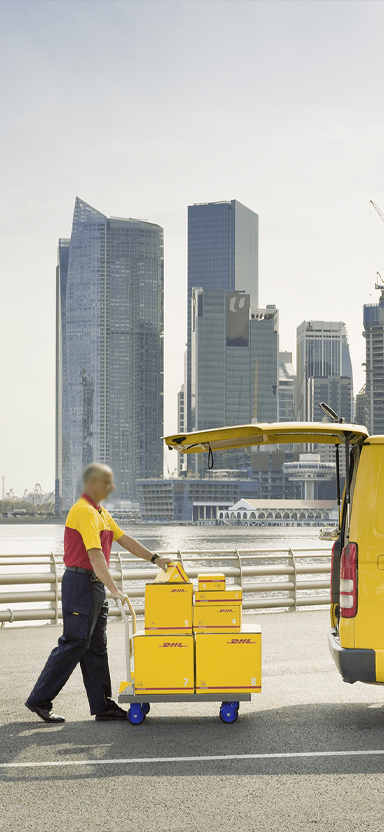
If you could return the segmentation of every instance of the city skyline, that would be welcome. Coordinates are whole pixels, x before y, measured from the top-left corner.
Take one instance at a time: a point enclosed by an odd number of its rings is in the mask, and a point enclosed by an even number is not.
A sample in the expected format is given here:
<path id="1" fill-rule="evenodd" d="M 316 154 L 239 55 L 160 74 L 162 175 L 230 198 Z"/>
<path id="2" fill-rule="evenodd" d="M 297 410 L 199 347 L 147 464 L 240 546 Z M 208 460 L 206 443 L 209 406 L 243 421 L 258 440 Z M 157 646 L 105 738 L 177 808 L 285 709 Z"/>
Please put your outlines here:
<path id="1" fill-rule="evenodd" d="M 100 2 L 4 2 L 0 4 L 1 67 L 7 82 L 3 90 L 2 171 L 2 301 L 0 308 L 1 385 L 11 404 L 0 411 L 0 473 L 19 495 L 39 481 L 46 492 L 54 486 L 54 333 L 55 287 L 53 279 L 57 238 L 69 235 L 68 219 L 76 192 L 85 195 L 90 204 L 102 206 L 106 215 L 141 217 L 164 227 L 167 282 L 165 289 L 165 431 L 174 431 L 177 423 L 176 396 L 182 380 L 186 330 L 186 205 L 235 198 L 260 214 L 260 307 L 273 302 L 280 311 L 280 349 L 294 352 L 296 326 L 302 319 L 344 320 L 348 329 L 356 392 L 364 383 L 363 305 L 376 301 L 374 282 L 384 263 L 384 225 L 370 203 L 371 198 L 383 209 L 381 91 L 383 4 L 372 2 L 241 2 Z M 66 48 L 57 48 L 57 33 L 62 33 Z"/>

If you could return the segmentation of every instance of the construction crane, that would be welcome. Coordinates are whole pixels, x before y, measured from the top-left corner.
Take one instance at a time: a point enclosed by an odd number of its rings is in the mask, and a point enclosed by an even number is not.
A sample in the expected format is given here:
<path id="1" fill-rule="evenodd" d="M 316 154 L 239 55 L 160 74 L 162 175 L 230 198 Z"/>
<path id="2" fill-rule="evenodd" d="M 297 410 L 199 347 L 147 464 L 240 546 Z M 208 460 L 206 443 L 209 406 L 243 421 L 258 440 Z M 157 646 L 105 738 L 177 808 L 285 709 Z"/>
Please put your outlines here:
<path id="1" fill-rule="evenodd" d="M 372 200 L 370 200 L 370 204 L 372 204 L 374 208 L 383 222 L 384 222 L 384 216 L 382 212 L 376 203 Z"/>

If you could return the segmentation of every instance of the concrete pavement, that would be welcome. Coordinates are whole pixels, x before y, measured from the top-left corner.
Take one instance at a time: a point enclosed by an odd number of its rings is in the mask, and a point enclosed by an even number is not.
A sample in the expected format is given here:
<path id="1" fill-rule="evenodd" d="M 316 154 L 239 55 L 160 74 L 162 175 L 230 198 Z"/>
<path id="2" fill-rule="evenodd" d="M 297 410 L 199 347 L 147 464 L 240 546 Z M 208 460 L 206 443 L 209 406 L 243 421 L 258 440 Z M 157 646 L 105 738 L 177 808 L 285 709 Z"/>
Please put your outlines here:
<path id="1" fill-rule="evenodd" d="M 294 613 L 266 614 L 247 618 L 261 623 L 263 636 L 263 689 L 250 703 L 241 704 L 239 721 L 227 726 L 218 719 L 218 703 L 153 705 L 143 725 L 99 723 L 90 718 L 80 673 L 77 669 L 56 703 L 56 710 L 67 718 L 66 724 L 51 727 L 37 720 L 22 705 L 61 629 L 56 627 L 6 628 L 0 631 L 0 763 L 34 763 L 29 768 L 0 768 L 0 832 L 38 832 L 135 830 L 139 832 L 197 832 L 327 830 L 337 827 L 378 831 L 382 827 L 384 776 L 384 688 L 344 684 L 334 667 L 327 646 L 328 613 L 322 610 Z M 115 687 L 124 676 L 124 631 L 121 623 L 109 623 L 110 664 Z M 240 755 L 266 755 L 289 754 L 285 757 L 244 757 Z M 54 768 L 40 765 L 46 762 L 60 762 Z M 96 765 L 82 764 L 94 760 L 106 761 Z M 383 754 L 365 753 L 383 750 Z"/>

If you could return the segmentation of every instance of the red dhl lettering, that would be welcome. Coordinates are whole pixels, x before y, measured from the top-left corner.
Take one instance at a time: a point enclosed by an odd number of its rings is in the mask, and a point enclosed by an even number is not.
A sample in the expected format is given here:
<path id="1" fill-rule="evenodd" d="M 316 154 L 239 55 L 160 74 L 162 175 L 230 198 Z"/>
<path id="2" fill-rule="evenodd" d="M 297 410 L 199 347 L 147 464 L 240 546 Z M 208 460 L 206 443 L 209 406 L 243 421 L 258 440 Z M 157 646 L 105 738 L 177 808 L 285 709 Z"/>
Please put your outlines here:
<path id="1" fill-rule="evenodd" d="M 160 645 L 158 646 L 161 647 L 178 647 L 182 648 L 184 645 L 181 643 L 173 643 L 167 642 Z"/>
<path id="2" fill-rule="evenodd" d="M 232 608 L 228 608 L 230 609 L 220 609 L 219 612 L 222 613 L 232 613 Z"/>
<path id="3" fill-rule="evenodd" d="M 173 589 L 172 588 L 171 593 L 184 593 L 185 591 L 185 589 L 183 588 L 179 589 Z"/>
<path id="4" fill-rule="evenodd" d="M 235 638 L 226 643 L 233 644 L 252 644 L 252 640 L 250 639 L 237 639 Z"/>

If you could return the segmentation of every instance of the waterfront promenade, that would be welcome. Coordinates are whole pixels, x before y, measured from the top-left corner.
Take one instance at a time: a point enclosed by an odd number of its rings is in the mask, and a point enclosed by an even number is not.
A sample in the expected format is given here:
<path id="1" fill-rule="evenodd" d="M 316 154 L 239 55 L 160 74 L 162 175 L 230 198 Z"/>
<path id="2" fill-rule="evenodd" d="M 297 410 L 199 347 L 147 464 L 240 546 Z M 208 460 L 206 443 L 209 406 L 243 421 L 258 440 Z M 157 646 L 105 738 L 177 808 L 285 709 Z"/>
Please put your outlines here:
<path id="1" fill-rule="evenodd" d="M 219 722 L 217 703 L 196 705 L 154 705 L 143 725 L 96 723 L 90 718 L 78 668 L 57 701 L 57 711 L 66 717 L 67 723 L 53 727 L 37 721 L 22 705 L 61 629 L 55 626 L 0 629 L 0 763 L 0 832 L 87 832 L 91 830 L 135 832 L 288 832 L 305 830 L 330 831 L 336 824 L 352 830 L 380 830 L 382 823 L 382 795 L 384 784 L 384 688 L 343 684 L 332 662 L 327 646 L 328 612 L 319 610 L 249 616 L 247 620 L 261 624 L 263 636 L 263 692 L 241 706 L 239 720 L 230 726 Z M 121 623 L 109 623 L 110 662 L 115 691 L 124 675 L 124 629 Z"/>

